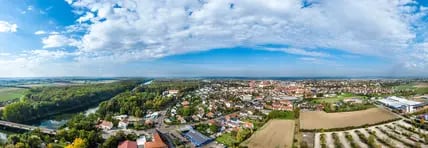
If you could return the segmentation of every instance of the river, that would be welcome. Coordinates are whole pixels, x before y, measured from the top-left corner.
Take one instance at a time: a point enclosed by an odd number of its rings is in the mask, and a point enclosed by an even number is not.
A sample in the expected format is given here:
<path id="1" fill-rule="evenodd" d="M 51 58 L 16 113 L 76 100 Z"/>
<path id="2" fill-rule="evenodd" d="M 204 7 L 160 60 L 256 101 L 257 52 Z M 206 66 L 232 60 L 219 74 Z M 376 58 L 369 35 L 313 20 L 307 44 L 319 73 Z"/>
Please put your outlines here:
<path id="1" fill-rule="evenodd" d="M 40 127 L 52 129 L 57 129 L 64 125 L 71 117 L 77 114 L 82 113 L 86 115 L 88 115 L 92 113 L 95 113 L 98 109 L 99 108 L 98 105 L 95 107 L 93 107 L 80 112 L 68 113 L 64 113 L 59 115 L 53 116 L 47 119 L 43 120 L 36 124 L 35 125 Z M 144 85 L 148 85 L 152 83 L 154 81 L 152 80 L 151 80 L 144 83 L 142 84 Z"/>
<path id="2" fill-rule="evenodd" d="M 70 119 L 75 115 L 82 113 L 86 115 L 88 115 L 97 111 L 99 107 L 97 106 L 98 107 L 93 107 L 86 110 L 80 112 L 70 113 L 65 113 L 50 117 L 50 118 L 43 120 L 42 120 L 38 123 L 35 125 L 37 126 L 45 128 L 53 129 L 57 129 L 64 125 Z"/>
<path id="3" fill-rule="evenodd" d="M 82 113 L 86 115 L 88 115 L 92 113 L 95 113 L 98 109 L 98 103 L 97 105 L 82 111 L 73 112 L 69 113 L 64 113 L 50 117 L 46 119 L 44 119 L 38 122 L 34 123 L 35 126 L 52 129 L 57 129 L 66 124 L 68 120 L 72 118 L 75 115 Z M 14 132 L 3 130 L 0 129 L 0 140 L 7 140 L 7 135 L 9 134 L 13 134 Z M 146 82 L 142 85 L 146 85 L 151 84 L 153 80 L 151 80 Z"/>
<path id="4" fill-rule="evenodd" d="M 88 115 L 97 111 L 99 107 L 97 106 L 95 107 L 93 107 L 80 112 L 68 113 L 64 113 L 59 115 L 53 116 L 47 119 L 42 120 L 34 124 L 36 126 L 52 129 L 57 129 L 66 124 L 69 119 L 71 119 L 72 116 L 82 113 L 86 115 Z M 13 130 L 0 129 L 0 141 L 3 140 L 7 140 L 7 135 L 15 133 Z"/>

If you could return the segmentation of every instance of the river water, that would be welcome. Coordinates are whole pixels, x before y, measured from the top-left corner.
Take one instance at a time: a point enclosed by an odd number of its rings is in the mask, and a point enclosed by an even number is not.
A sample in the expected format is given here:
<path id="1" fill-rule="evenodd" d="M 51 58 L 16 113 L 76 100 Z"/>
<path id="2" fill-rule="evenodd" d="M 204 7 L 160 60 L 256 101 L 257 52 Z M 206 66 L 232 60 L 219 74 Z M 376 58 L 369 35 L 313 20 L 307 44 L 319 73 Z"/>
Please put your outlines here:
<path id="1" fill-rule="evenodd" d="M 97 111 L 99 107 L 97 106 L 89 108 L 85 110 L 79 112 L 69 113 L 64 113 L 59 115 L 53 116 L 47 119 L 42 120 L 37 123 L 33 124 L 36 126 L 52 129 L 57 129 L 66 124 L 69 119 L 70 119 L 75 115 L 82 113 L 86 115 L 88 115 Z M 0 129 L 0 140 L 7 140 L 7 136 L 8 134 L 12 134 L 13 132 L 8 131 L 4 131 Z M 147 85 L 152 83 L 152 80 L 146 82 L 142 85 Z"/>
<path id="2" fill-rule="evenodd" d="M 98 109 L 98 105 L 97 107 L 93 107 L 80 112 L 71 113 L 67 113 L 54 116 L 47 119 L 42 120 L 35 124 L 35 126 L 44 127 L 42 128 L 56 129 L 60 128 L 62 126 L 67 123 L 67 121 L 73 117 L 75 115 L 82 113 L 86 115 L 88 115 L 92 113 L 95 113 Z M 7 136 L 8 134 L 12 134 L 15 132 L 2 130 L 0 128 L 0 141 L 5 140 L 7 140 Z"/>
<path id="3" fill-rule="evenodd" d="M 98 109 L 100 107 L 96 106 L 98 107 L 93 107 L 88 109 L 81 112 L 71 113 L 66 113 L 54 116 L 47 119 L 41 121 L 37 124 L 35 125 L 37 126 L 45 128 L 53 129 L 57 129 L 66 124 L 69 119 L 70 119 L 75 115 L 82 113 L 85 115 L 90 115 L 88 114 L 95 113 Z"/>

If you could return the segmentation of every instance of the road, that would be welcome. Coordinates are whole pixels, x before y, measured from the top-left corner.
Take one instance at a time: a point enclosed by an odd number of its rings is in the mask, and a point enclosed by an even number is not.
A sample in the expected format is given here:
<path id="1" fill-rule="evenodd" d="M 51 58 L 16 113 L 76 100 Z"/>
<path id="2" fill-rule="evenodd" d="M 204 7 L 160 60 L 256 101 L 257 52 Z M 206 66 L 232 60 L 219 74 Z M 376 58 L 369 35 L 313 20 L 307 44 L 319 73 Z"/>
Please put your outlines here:
<path id="1" fill-rule="evenodd" d="M 35 126 L 28 125 L 17 123 L 6 121 L 0 120 L 0 125 L 1 125 L 14 128 L 25 130 L 31 131 L 36 129 L 40 129 L 40 130 L 42 133 L 55 135 L 56 134 L 56 130 L 44 128 L 39 127 Z"/>

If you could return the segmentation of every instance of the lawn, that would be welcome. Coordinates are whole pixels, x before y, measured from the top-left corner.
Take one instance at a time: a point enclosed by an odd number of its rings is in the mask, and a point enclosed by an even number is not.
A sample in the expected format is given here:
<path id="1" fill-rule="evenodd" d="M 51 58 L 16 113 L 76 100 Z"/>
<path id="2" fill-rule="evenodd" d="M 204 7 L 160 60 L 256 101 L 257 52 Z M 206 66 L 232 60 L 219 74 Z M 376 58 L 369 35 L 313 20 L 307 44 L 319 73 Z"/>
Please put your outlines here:
<path id="1" fill-rule="evenodd" d="M 232 133 L 225 133 L 220 136 L 216 138 L 216 141 L 223 144 L 228 147 L 233 147 L 235 143 L 237 143 L 237 141 L 236 141 L 234 135 L 233 137 Z"/>
<path id="2" fill-rule="evenodd" d="M 268 116 L 269 119 L 295 119 L 296 117 L 295 118 L 295 113 L 292 111 L 279 111 L 273 110 L 275 111 L 271 111 Z"/>
<path id="3" fill-rule="evenodd" d="M 313 102 L 316 103 L 323 103 L 321 102 L 333 103 L 338 102 L 347 98 L 353 98 L 351 97 L 360 98 L 364 98 L 364 96 L 355 95 L 350 93 L 346 93 L 339 95 L 335 97 L 327 97 L 318 99 L 314 99 Z"/>
<path id="4" fill-rule="evenodd" d="M 428 87 L 417 87 L 415 91 L 416 91 L 417 94 L 428 94 Z"/>
<path id="5" fill-rule="evenodd" d="M 18 98 L 19 98 L 24 95 L 27 89 L 19 88 L 0 87 L 0 101 L 5 101 L 12 100 Z"/>
<path id="6" fill-rule="evenodd" d="M 401 84 L 403 85 L 394 86 L 393 89 L 398 90 L 411 90 L 416 88 L 415 85 L 416 84 Z"/>
<path id="7" fill-rule="evenodd" d="M 409 91 L 413 90 L 416 94 L 428 94 L 428 83 L 425 83 L 421 82 L 423 83 L 418 83 L 404 84 L 396 86 L 393 87 L 394 90 Z"/>

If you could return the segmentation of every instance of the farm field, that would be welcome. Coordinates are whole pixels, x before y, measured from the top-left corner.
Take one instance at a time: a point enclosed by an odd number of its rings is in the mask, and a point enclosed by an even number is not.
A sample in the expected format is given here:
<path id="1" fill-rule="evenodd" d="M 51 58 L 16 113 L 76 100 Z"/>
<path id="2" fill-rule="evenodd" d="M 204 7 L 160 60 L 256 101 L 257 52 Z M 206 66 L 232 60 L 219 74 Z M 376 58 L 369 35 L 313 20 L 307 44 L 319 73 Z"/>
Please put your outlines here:
<path id="1" fill-rule="evenodd" d="M 428 87 L 428 83 L 416 83 L 414 86 L 414 87 L 419 88 L 427 88 Z"/>
<path id="2" fill-rule="evenodd" d="M 327 113 L 323 111 L 316 111 L 300 112 L 300 129 L 323 129 L 340 128 L 354 126 L 361 126 L 367 124 L 373 124 L 394 119 L 399 117 L 390 112 L 382 109 L 376 108 L 373 108 L 365 110 L 349 112 Z"/>
<path id="3" fill-rule="evenodd" d="M 313 100 L 314 103 L 323 103 L 321 102 L 333 103 L 341 101 L 347 98 L 364 98 L 364 96 L 360 96 L 352 94 L 346 93 L 344 94 L 343 94 L 333 97 L 326 97 Z"/>
<path id="4" fill-rule="evenodd" d="M 0 87 L 0 101 L 6 101 L 11 100 L 16 98 L 20 98 L 25 93 L 26 89 L 22 88 L 16 88 L 4 87 Z"/>
<path id="5" fill-rule="evenodd" d="M 254 134 L 247 140 L 242 143 L 243 146 L 246 146 L 250 148 L 261 147 L 291 147 L 293 143 L 294 129 L 295 121 L 293 120 L 270 120 L 269 122 L 264 125 L 261 129 Z"/>
<path id="6" fill-rule="evenodd" d="M 330 147 L 342 147 L 346 148 L 359 147 L 363 148 L 378 147 L 406 148 L 421 147 L 428 147 L 427 142 L 426 136 L 428 131 L 422 130 L 416 130 L 416 128 L 411 125 L 404 122 L 401 120 L 393 122 L 369 127 L 343 131 L 330 132 L 316 133 L 314 137 L 315 137 L 315 148 Z M 337 136 L 333 137 L 335 133 Z"/>
<path id="7" fill-rule="evenodd" d="M 393 89 L 398 90 L 412 90 L 419 94 L 424 94 L 428 93 L 428 83 L 424 82 L 419 82 L 421 83 L 415 83 L 399 85 L 400 86 L 394 86 Z"/>

